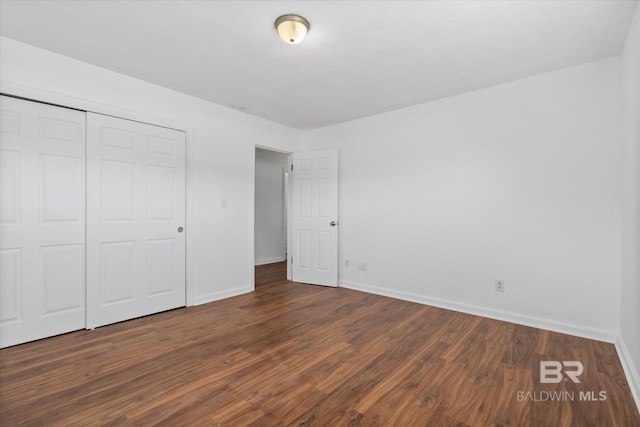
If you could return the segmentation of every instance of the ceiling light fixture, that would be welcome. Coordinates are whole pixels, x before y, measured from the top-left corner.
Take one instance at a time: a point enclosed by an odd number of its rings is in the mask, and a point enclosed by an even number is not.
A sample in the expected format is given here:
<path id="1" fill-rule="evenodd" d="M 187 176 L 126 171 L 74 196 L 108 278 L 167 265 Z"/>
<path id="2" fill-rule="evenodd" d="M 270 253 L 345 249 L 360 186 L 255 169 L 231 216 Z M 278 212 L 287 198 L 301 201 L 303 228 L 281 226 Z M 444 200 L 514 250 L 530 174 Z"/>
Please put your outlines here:
<path id="1" fill-rule="evenodd" d="M 289 44 L 295 44 L 302 41 L 309 30 L 310 26 L 309 22 L 304 17 L 293 14 L 286 14 L 277 18 L 275 22 L 275 26 L 282 40 Z"/>

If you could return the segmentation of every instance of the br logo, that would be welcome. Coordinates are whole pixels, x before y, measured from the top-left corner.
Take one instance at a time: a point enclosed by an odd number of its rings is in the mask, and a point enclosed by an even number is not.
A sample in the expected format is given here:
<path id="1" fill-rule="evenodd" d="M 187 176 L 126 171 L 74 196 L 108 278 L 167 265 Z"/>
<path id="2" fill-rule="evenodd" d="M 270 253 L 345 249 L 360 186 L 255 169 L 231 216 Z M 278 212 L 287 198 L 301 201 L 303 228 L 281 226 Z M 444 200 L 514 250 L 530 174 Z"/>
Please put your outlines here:
<path id="1" fill-rule="evenodd" d="M 584 369 L 583 364 L 578 361 L 565 361 L 561 362 L 557 361 L 540 361 L 540 383 L 559 383 L 564 380 L 569 379 L 574 383 L 580 383 L 578 377 L 583 373 Z"/>

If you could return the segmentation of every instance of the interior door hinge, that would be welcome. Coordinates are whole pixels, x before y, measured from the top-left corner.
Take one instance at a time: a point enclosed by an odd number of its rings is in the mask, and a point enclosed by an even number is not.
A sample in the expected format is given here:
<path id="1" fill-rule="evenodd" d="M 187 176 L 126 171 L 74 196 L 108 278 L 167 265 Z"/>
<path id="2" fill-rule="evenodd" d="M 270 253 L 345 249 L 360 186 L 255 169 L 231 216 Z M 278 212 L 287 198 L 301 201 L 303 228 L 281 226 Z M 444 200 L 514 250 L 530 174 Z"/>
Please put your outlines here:
<path id="1" fill-rule="evenodd" d="M 294 165 L 292 163 L 291 165 L 291 171 L 295 170 L 294 169 Z"/>

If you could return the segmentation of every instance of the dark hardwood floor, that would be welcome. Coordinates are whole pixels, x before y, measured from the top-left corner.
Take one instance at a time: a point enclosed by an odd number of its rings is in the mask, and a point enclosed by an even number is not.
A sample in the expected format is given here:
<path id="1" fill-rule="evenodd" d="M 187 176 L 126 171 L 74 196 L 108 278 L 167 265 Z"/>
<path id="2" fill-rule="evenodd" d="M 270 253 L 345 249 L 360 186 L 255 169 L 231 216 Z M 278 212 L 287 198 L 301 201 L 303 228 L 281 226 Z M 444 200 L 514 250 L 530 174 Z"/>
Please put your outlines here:
<path id="1" fill-rule="evenodd" d="M 283 263 L 256 268 L 256 292 L 200 306 L 179 309 L 88 331 L 81 331 L 0 350 L 0 423 L 4 426 L 80 425 L 257 426 L 339 426 L 640 426 L 640 419 L 615 350 L 611 344 L 560 334 L 344 289 L 295 284 L 285 281 Z M 579 383 L 540 384 L 539 362 L 544 360 L 579 361 L 585 365 Z M 602 390 L 607 400 L 585 400 L 587 396 L 599 398 Z"/>

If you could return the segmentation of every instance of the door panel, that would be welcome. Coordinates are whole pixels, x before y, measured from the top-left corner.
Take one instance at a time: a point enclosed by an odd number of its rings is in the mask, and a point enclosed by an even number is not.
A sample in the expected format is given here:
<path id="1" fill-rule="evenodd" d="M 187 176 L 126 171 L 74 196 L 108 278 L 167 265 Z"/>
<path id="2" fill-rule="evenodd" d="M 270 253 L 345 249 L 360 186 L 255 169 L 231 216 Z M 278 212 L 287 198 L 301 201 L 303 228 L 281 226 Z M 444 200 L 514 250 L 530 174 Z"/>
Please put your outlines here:
<path id="1" fill-rule="evenodd" d="M 134 289 L 135 279 L 135 262 L 134 258 L 135 248 L 135 241 L 127 242 L 101 242 L 100 247 L 101 264 L 100 285 L 100 301 L 102 305 L 108 305 L 113 303 L 128 302 L 133 302 L 135 295 Z"/>
<path id="2" fill-rule="evenodd" d="M 148 221 L 172 221 L 174 217 L 173 207 L 174 209 L 174 190 L 176 186 L 175 179 L 175 168 L 171 167 L 150 165 L 147 169 L 147 174 L 148 184 L 147 188 L 148 204 Z"/>
<path id="3" fill-rule="evenodd" d="M 87 267 L 87 327 L 91 328 L 146 315 L 185 305 L 185 233 L 177 230 L 185 225 L 185 133 L 179 131 L 97 114 L 87 114 L 87 210 L 88 214 Z"/>
<path id="4" fill-rule="evenodd" d="M 13 224 L 18 226 L 20 215 L 20 204 L 19 200 L 20 196 L 19 192 L 20 190 L 19 184 L 20 180 L 20 151 L 4 150 L 0 150 L 0 224 L 5 225 Z"/>
<path id="5" fill-rule="evenodd" d="M 0 323 L 4 325 L 14 322 L 20 321 L 22 317 L 22 290 L 23 286 L 22 279 L 22 274 L 21 249 L 0 249 L 0 256 Z"/>
<path id="6" fill-rule="evenodd" d="M 76 157 L 51 155 L 40 155 L 40 170 L 42 194 L 42 222 L 47 223 L 63 221 L 78 221 L 82 219 L 84 210 L 84 198 L 81 194 L 84 190 L 84 172 L 83 168 L 84 160 Z"/>
<path id="7" fill-rule="evenodd" d="M 121 222 L 123 221 L 134 222 L 134 198 L 135 172 L 136 164 L 128 162 L 102 160 L 100 166 L 100 177 L 101 197 L 100 216 L 104 222 Z"/>
<path id="8" fill-rule="evenodd" d="M 297 153 L 292 156 L 293 163 L 292 180 L 293 194 L 292 225 L 293 235 L 292 240 L 291 273 L 292 280 L 298 282 L 331 286 L 337 286 L 338 277 L 338 155 L 336 151 Z"/>
<path id="9" fill-rule="evenodd" d="M 175 272 L 173 260 L 175 255 L 175 239 L 157 239 L 147 241 L 148 257 L 148 273 L 149 295 L 152 296 L 165 294 L 173 291 L 175 279 Z"/>
<path id="10" fill-rule="evenodd" d="M 41 265 L 40 275 L 42 288 L 44 293 L 44 316 L 64 310 L 81 309 L 84 305 L 84 245 L 78 244 L 40 247 Z"/>
<path id="11" fill-rule="evenodd" d="M 85 179 L 85 112 L 2 96 L 0 100 L 1 119 L 0 156 L 0 346 L 4 347 L 84 328 L 85 324 Z"/>

